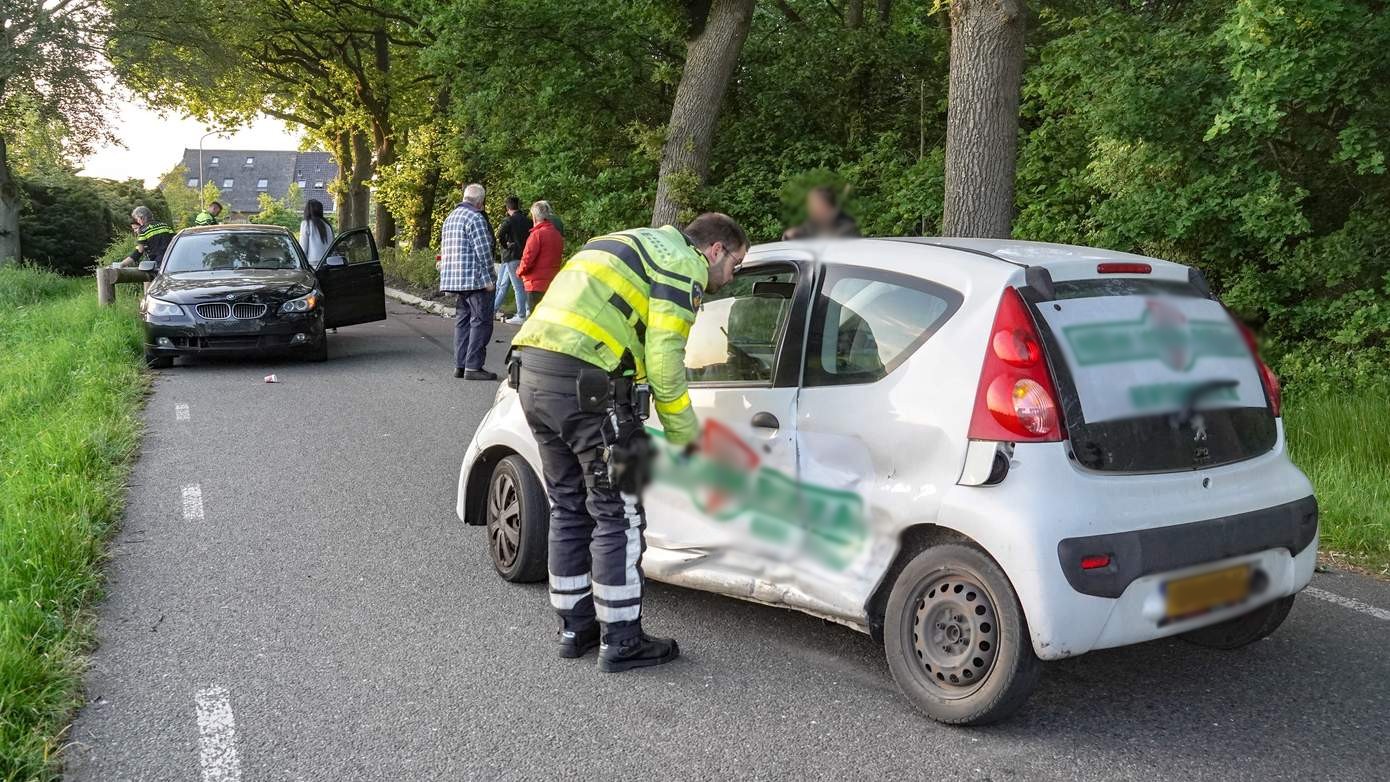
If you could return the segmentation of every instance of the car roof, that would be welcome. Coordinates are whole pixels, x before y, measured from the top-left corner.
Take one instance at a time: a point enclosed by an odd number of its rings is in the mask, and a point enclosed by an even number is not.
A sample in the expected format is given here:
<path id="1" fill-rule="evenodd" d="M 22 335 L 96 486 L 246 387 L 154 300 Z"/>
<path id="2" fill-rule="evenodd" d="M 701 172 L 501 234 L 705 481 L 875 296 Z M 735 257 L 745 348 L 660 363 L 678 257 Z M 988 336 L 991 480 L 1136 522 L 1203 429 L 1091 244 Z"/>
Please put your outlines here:
<path id="1" fill-rule="evenodd" d="M 235 223 L 237 224 L 224 224 L 201 226 L 195 226 L 182 229 L 180 233 L 194 234 L 211 233 L 263 233 L 290 234 L 289 230 L 281 226 L 275 225 L 251 224 Z"/>
<path id="2" fill-rule="evenodd" d="M 1115 250 L 1057 243 L 1004 239 L 953 237 L 864 237 L 858 238 L 796 240 L 755 245 L 756 252 L 796 250 L 806 252 L 812 257 L 823 256 L 823 251 L 831 247 L 847 248 L 860 244 L 887 242 L 922 245 L 954 251 L 1019 267 L 1059 264 L 1069 262 L 1097 263 L 1102 262 L 1139 262 L 1167 266 L 1183 266 L 1169 261 Z"/>

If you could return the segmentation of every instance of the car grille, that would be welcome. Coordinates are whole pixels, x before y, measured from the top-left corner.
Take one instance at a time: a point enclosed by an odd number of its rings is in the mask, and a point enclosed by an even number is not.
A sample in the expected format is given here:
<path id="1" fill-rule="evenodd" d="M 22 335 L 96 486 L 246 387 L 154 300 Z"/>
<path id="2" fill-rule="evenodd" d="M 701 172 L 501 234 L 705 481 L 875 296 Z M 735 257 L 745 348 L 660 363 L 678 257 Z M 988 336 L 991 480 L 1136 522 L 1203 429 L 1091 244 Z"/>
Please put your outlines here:
<path id="1" fill-rule="evenodd" d="M 217 320 L 233 318 L 245 320 L 261 318 L 268 308 L 265 304 L 247 303 L 228 304 L 224 303 L 205 303 L 197 305 L 196 309 L 199 315 L 208 320 Z"/>

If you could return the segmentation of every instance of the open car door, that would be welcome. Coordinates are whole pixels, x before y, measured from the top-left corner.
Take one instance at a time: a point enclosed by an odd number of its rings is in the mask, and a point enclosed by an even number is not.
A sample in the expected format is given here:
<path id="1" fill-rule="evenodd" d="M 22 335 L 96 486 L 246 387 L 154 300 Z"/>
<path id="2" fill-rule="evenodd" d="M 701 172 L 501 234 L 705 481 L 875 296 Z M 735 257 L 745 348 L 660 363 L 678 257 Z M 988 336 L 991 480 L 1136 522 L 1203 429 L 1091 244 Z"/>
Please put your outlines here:
<path id="1" fill-rule="evenodd" d="M 346 231 L 335 238 L 323 258 L 314 268 L 324 296 L 325 327 L 333 328 L 385 319 L 384 275 L 373 235 L 368 227 Z"/>

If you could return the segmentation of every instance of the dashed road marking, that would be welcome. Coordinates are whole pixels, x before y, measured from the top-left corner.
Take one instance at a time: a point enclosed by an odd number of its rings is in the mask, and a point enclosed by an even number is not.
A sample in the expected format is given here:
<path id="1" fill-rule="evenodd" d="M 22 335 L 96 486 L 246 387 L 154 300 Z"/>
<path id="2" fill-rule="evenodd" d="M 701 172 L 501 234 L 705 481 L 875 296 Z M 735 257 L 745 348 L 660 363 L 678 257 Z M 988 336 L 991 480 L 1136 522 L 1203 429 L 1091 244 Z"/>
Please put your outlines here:
<path id="1" fill-rule="evenodd" d="M 175 406 L 175 416 L 177 421 L 188 421 L 190 418 L 190 413 L 188 404 L 182 403 L 177 403 Z"/>
<path id="2" fill-rule="evenodd" d="M 200 520 L 204 518 L 204 509 L 201 489 L 198 483 L 182 487 L 182 498 L 183 516 L 185 520 Z"/>
<path id="3" fill-rule="evenodd" d="M 235 719 L 230 706 L 228 691 L 222 687 L 211 687 L 200 691 L 195 696 L 197 719 L 200 736 L 200 754 L 201 776 L 203 782 L 239 782 L 241 775 L 240 761 L 236 745 Z"/>
<path id="4" fill-rule="evenodd" d="M 1312 596 L 1382 620 L 1390 621 L 1390 611 L 1372 606 L 1357 600 L 1310 586 L 1305 588 L 1303 592 Z"/>

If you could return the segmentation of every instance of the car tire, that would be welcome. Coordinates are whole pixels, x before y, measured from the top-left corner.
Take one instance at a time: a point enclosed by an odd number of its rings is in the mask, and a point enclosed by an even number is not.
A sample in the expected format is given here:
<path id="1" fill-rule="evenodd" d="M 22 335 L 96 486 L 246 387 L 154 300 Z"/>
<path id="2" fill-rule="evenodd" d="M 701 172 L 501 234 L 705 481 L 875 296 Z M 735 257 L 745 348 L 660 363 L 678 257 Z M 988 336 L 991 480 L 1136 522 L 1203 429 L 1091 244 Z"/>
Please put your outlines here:
<path id="1" fill-rule="evenodd" d="M 312 362 L 317 363 L 327 362 L 328 356 L 328 352 L 326 335 L 320 337 L 318 345 L 311 349 L 307 355 L 307 359 Z"/>
<path id="2" fill-rule="evenodd" d="M 944 544 L 925 549 L 904 567 L 894 584 L 885 609 L 884 640 L 886 658 L 895 681 L 915 706 L 934 720 L 953 725 L 984 725 L 1007 718 L 1024 704 L 1038 683 L 1041 665 L 1033 650 L 1026 620 L 1014 590 L 1003 570 L 979 548 L 963 544 Z"/>
<path id="3" fill-rule="evenodd" d="M 544 488 L 524 459 L 518 455 L 511 455 L 498 462 L 490 478 L 485 503 L 485 514 L 490 558 L 497 573 L 506 581 L 517 583 L 537 582 L 546 579 L 549 510 Z"/>
<path id="4" fill-rule="evenodd" d="M 144 358 L 146 366 L 152 369 L 163 369 L 172 368 L 174 361 L 174 357 L 168 356 L 160 356 L 146 352 Z"/>
<path id="5" fill-rule="evenodd" d="M 1247 613 L 1217 624 L 1183 633 L 1180 637 L 1193 644 L 1215 649 L 1232 650 L 1243 647 L 1269 636 L 1282 625 L 1293 605 L 1296 595 L 1290 595 L 1259 607 Z"/>

